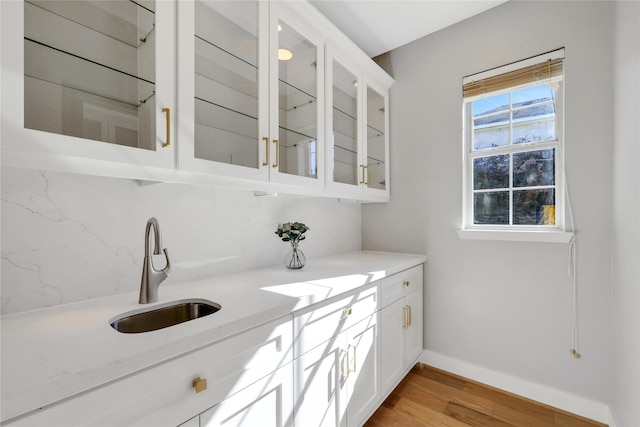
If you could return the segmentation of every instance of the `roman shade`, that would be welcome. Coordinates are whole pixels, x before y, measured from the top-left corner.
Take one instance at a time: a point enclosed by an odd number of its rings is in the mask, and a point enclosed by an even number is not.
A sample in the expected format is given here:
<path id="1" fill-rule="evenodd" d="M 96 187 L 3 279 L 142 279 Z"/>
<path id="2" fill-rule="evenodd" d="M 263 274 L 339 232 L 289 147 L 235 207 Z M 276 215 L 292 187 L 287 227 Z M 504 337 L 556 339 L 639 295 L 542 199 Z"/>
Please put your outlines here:
<path id="1" fill-rule="evenodd" d="M 527 65 L 531 60 L 522 61 L 494 70 L 497 74 L 491 75 L 491 71 L 476 74 L 463 78 L 463 98 L 464 100 L 507 89 L 512 89 L 517 86 L 526 85 L 540 81 L 556 81 L 562 79 L 564 58 L 564 49 L 552 53 L 557 52 L 562 55 L 560 58 L 558 54 L 545 60 L 539 57 L 531 58 L 532 60 L 539 59 L 543 62 L 537 62 L 532 65 Z M 517 66 L 521 64 L 521 68 L 513 69 L 513 66 Z M 550 56 L 548 54 L 540 56 Z"/>

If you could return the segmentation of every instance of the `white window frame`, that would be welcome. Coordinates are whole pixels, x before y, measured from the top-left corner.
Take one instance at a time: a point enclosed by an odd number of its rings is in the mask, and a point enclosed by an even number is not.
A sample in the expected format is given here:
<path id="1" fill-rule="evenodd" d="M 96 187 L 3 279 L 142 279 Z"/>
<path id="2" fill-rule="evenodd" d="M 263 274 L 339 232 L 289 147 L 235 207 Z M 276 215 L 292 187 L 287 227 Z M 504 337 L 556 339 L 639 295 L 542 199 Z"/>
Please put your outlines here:
<path id="1" fill-rule="evenodd" d="M 560 83 L 554 103 L 556 107 L 556 139 L 552 141 L 532 142 L 478 150 L 473 150 L 472 102 L 478 99 L 516 91 L 541 84 L 543 82 L 535 82 L 514 86 L 501 90 L 463 99 L 463 182 L 462 221 L 461 228 L 457 231 L 460 238 L 479 240 L 498 240 L 567 243 L 573 236 L 573 232 L 567 232 L 565 228 L 564 144 L 564 74 L 560 77 L 556 77 L 551 80 Z M 536 151 L 555 148 L 555 225 L 514 225 L 474 224 L 474 210 L 473 167 L 474 159 L 503 154 L 510 155 L 511 160 L 513 153 Z M 559 50 L 480 73 L 465 77 L 462 84 L 495 76 L 554 59 L 564 58 L 564 48 Z M 519 189 L 513 187 L 513 168 L 510 160 L 509 187 L 504 189 L 510 193 L 510 219 L 513 214 L 513 191 Z M 514 122 L 510 121 L 510 127 Z"/>

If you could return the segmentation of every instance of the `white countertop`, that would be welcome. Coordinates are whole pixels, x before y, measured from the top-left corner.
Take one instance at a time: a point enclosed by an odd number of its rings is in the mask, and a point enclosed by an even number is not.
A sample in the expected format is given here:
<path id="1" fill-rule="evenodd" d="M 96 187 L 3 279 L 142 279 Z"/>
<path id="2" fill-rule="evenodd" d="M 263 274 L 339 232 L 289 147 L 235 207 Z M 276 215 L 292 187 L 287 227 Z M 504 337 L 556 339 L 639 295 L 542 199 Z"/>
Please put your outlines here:
<path id="1" fill-rule="evenodd" d="M 1 321 L 1 422 L 90 389 L 280 317 L 414 266 L 426 261 L 426 256 L 377 252 L 353 252 L 309 261 L 302 270 L 287 270 L 283 267 L 254 270 L 243 273 L 160 287 L 158 304 L 138 305 L 138 293 L 131 293 L 44 309 L 2 316 Z M 209 316 L 160 330 L 138 334 L 119 333 L 111 327 L 109 321 L 120 314 L 186 298 L 206 299 L 222 305 L 221 310 Z"/>

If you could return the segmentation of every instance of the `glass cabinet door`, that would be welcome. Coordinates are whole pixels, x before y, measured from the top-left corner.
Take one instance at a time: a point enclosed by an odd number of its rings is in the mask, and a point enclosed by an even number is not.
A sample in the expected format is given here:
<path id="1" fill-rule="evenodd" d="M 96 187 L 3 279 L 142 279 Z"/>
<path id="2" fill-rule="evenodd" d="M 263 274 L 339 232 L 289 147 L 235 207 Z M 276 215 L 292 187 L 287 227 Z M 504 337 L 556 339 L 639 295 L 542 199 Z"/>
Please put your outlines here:
<path id="1" fill-rule="evenodd" d="M 360 149 L 358 145 L 359 139 L 359 129 L 358 76 L 352 72 L 335 59 L 333 59 L 331 73 L 331 115 L 332 119 L 330 136 L 332 147 L 331 157 L 332 167 L 332 182 L 355 186 L 360 183 L 359 178 L 360 164 L 359 153 Z"/>
<path id="2" fill-rule="evenodd" d="M 263 35 L 268 23 L 268 3 L 256 1 L 210 0 L 178 1 L 178 33 L 179 119 L 181 124 L 178 163 L 179 168 L 196 172 L 225 176 L 264 180 L 268 179 L 268 81 L 268 64 L 265 60 L 268 44 Z"/>
<path id="3" fill-rule="evenodd" d="M 364 179 L 368 189 L 387 190 L 388 165 L 387 164 L 388 142 L 388 136 L 386 135 L 387 121 L 387 98 L 377 89 L 367 84 L 366 95 L 366 158 L 364 170 L 366 171 Z"/>
<path id="4" fill-rule="evenodd" d="M 258 91 L 259 87 L 258 44 L 258 2 L 219 1 L 195 1 L 195 92 L 194 96 L 195 120 L 195 157 L 197 158 L 257 169 L 259 165 Z"/>
<path id="5" fill-rule="evenodd" d="M 101 167 L 109 168 L 107 162 L 124 163 L 172 168 L 174 162 L 173 147 L 169 148 L 173 133 L 170 113 L 174 102 L 175 73 L 169 64 L 174 63 L 174 4 L 168 2 L 115 0 L 111 1 L 67 0 L 30 0 L 22 2 L 2 2 L 2 108 L 3 149 L 8 155 L 3 164 L 29 165 L 38 162 L 38 167 L 47 169 L 80 170 L 86 165 L 64 161 L 63 156 L 99 160 Z M 47 154 L 26 159 L 32 153 Z"/>
<path id="6" fill-rule="evenodd" d="M 154 139 L 155 101 L 155 5 L 153 1 L 141 3 L 126 1 L 96 2 L 83 1 L 24 1 L 24 128 L 151 150 L 157 149 Z"/>
<path id="7" fill-rule="evenodd" d="M 324 184 L 319 177 L 322 161 L 324 157 L 322 140 L 324 131 L 321 118 L 324 112 L 321 93 L 324 82 L 324 51 L 322 38 L 300 19 L 280 4 L 272 4 L 270 33 L 272 37 L 272 48 L 270 52 L 272 93 L 270 115 L 271 125 L 272 167 L 271 180 L 288 183 L 304 183 L 304 185 L 319 185 Z"/>

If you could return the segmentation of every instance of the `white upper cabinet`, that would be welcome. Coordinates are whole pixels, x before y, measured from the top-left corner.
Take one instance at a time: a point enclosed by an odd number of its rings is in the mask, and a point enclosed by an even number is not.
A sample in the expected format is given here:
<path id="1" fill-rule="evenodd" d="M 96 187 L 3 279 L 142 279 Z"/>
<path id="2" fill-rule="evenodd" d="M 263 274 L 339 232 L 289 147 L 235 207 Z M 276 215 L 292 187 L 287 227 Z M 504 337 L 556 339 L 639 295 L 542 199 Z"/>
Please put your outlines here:
<path id="1" fill-rule="evenodd" d="M 325 91 L 327 95 L 326 118 L 327 146 L 326 157 L 327 189 L 357 198 L 378 201 L 388 200 L 389 196 L 388 178 L 389 174 L 388 156 L 389 150 L 388 123 L 388 91 L 392 80 L 387 76 L 376 82 L 366 70 L 367 64 L 352 61 L 349 56 L 332 47 L 327 47 L 327 74 Z"/>
<path id="2" fill-rule="evenodd" d="M 324 42 L 317 32 L 288 6 L 277 3 L 250 1 L 214 1 L 179 2 L 179 133 L 179 168 L 190 171 L 304 186 L 322 186 L 323 133 L 322 114 Z"/>
<path id="3" fill-rule="evenodd" d="M 272 181 L 288 184 L 297 184 L 318 187 L 324 186 L 324 59 L 325 41 L 315 26 L 300 16 L 294 8 L 281 2 L 272 2 L 270 17 L 270 92 L 272 96 L 269 109 L 270 123 Z"/>
<path id="4" fill-rule="evenodd" d="M 216 0 L 153 1 L 33 0 L 1 2 L 2 70 L 2 165 L 158 181 L 179 182 L 370 201 L 386 201 L 389 197 L 388 92 L 393 80 L 306 1 Z"/>
<path id="5" fill-rule="evenodd" d="M 180 169 L 203 173 L 262 180 L 268 179 L 268 140 L 261 144 L 261 135 L 268 136 L 268 99 L 269 95 L 268 76 L 268 3 L 256 1 L 184 1 L 178 2 L 178 96 L 179 144 L 178 165 Z"/>
<path id="6" fill-rule="evenodd" d="M 365 119 L 365 130 L 363 135 L 366 139 L 364 146 L 362 167 L 365 193 L 373 195 L 378 194 L 388 198 L 389 194 L 388 180 L 389 176 L 389 137 L 387 129 L 389 128 L 389 113 L 388 88 L 381 85 L 365 77 L 364 91 Z"/>
<path id="7" fill-rule="evenodd" d="M 122 2 L 62 1 L 32 1 L 25 2 L 2 2 L 2 143 L 4 164 L 39 162 L 38 167 L 57 169 L 62 165 L 72 170 L 79 164 L 80 171 L 89 164 L 71 161 L 76 158 L 142 166 L 174 168 L 174 157 L 171 112 L 173 104 L 175 75 L 173 71 L 175 30 L 175 4 L 162 1 Z"/>

